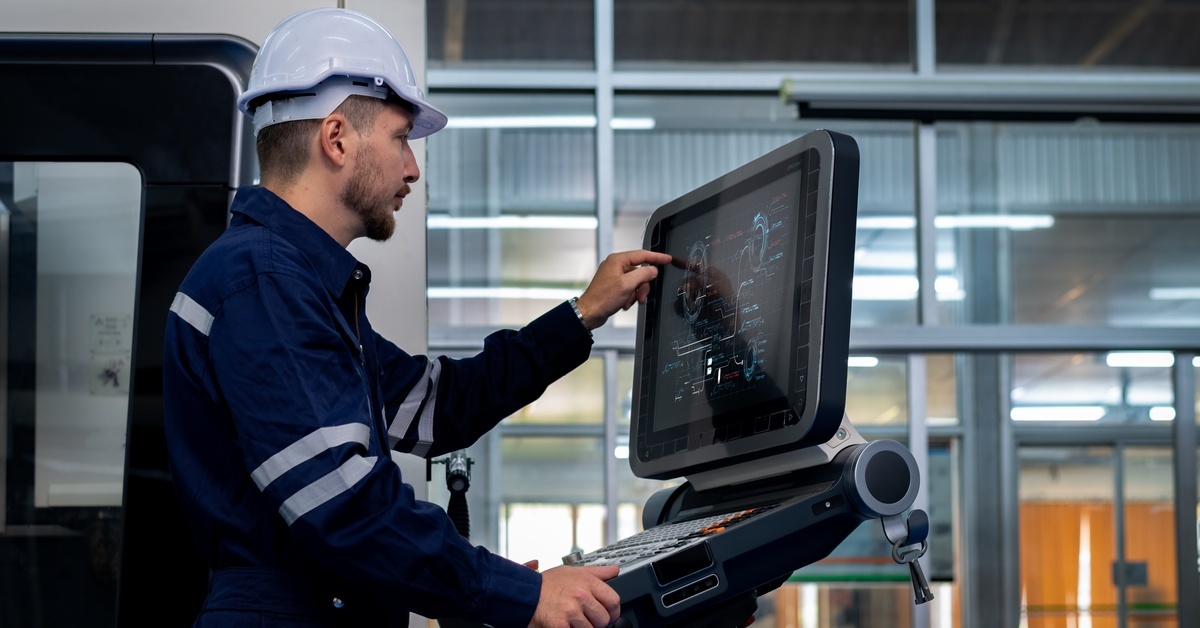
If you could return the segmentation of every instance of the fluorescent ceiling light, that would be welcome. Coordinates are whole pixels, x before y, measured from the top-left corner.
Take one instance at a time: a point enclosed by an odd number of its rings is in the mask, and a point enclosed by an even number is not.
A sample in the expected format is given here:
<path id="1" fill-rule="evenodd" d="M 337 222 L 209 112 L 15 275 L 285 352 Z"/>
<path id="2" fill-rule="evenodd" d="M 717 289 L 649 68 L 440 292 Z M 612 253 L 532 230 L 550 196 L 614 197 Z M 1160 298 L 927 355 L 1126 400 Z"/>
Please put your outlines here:
<path id="1" fill-rule="evenodd" d="M 856 249 L 854 259 L 855 269 L 862 270 L 870 269 L 877 270 L 916 271 L 916 252 L 874 250 L 868 247 L 864 246 Z M 940 271 L 952 272 L 957 266 L 955 253 L 951 251 L 939 251 L 936 255 L 936 268 Z"/>
<path id="2" fill-rule="evenodd" d="M 1108 367 L 1156 367 L 1160 368 L 1174 366 L 1174 356 L 1171 352 L 1159 351 L 1119 351 L 1107 353 L 1105 360 Z"/>
<path id="3" fill-rule="evenodd" d="M 628 459 L 629 453 L 629 435 L 618 435 L 615 444 L 613 452 L 614 457 L 618 459 Z"/>
<path id="4" fill-rule="evenodd" d="M 919 283 L 916 277 L 901 275 L 859 275 L 854 277 L 852 287 L 853 299 L 866 301 L 885 300 L 915 300 L 919 287 Z M 935 280 L 935 289 L 938 299 L 945 301 L 962 300 L 965 294 L 959 286 L 957 279 L 950 277 L 940 277 Z"/>
<path id="5" fill-rule="evenodd" d="M 1055 218 L 1050 215 L 973 214 L 966 215 L 937 215 L 933 221 L 937 228 L 947 229 L 958 228 L 1005 228 L 1015 230 L 1026 230 L 1053 227 Z M 861 229 L 912 229 L 916 227 L 916 218 L 909 216 L 881 216 L 859 218 L 856 225 Z"/>
<path id="6" fill-rule="evenodd" d="M 1200 356 L 1197 356 L 1193 357 L 1192 362 L 1193 367 L 1200 367 Z"/>
<path id="7" fill-rule="evenodd" d="M 1170 406 L 1152 406 L 1149 411 L 1149 418 L 1153 421 L 1165 422 L 1174 420 L 1176 415 L 1175 409 Z"/>
<path id="8" fill-rule="evenodd" d="M 555 288 L 488 287 L 431 287 L 427 289 L 428 298 L 433 299 L 475 298 L 486 299 L 524 299 L 565 300 L 579 295 L 580 291 L 575 289 Z"/>
<path id="9" fill-rule="evenodd" d="M 653 118 L 613 118 L 611 124 L 613 130 L 651 130 L 655 128 L 657 121 Z"/>
<path id="10" fill-rule="evenodd" d="M 1014 230 L 1024 230 L 1053 227 L 1055 219 L 1050 215 L 994 215 L 970 214 L 968 215 L 940 215 L 935 217 L 935 225 L 939 228 L 1006 228 Z"/>
<path id="11" fill-rule="evenodd" d="M 965 292 L 961 289 L 957 278 L 946 276 L 942 276 L 935 279 L 935 292 L 938 300 L 945 301 L 962 301 L 965 297 Z"/>
<path id="12" fill-rule="evenodd" d="M 597 118 L 593 115 L 549 115 L 547 116 L 468 116 L 452 117 L 448 120 L 446 128 L 592 128 L 597 127 Z M 655 128 L 656 122 L 655 118 L 613 118 L 611 125 L 614 130 L 650 130 Z"/>
<path id="13" fill-rule="evenodd" d="M 1011 419 L 1015 421 L 1057 421 L 1090 422 L 1099 421 L 1107 412 L 1104 406 L 1025 406 L 1012 408 L 1010 412 Z"/>
<path id="14" fill-rule="evenodd" d="M 848 367 L 869 368 L 877 366 L 879 362 L 879 358 L 872 356 L 850 356 L 848 359 Z"/>
<path id="15" fill-rule="evenodd" d="M 895 216 L 897 217 L 874 217 L 858 218 L 856 222 L 859 229 L 911 229 L 916 227 L 916 221 L 915 217 Z"/>
<path id="16" fill-rule="evenodd" d="M 1149 298 L 1152 300 L 1195 300 L 1200 299 L 1200 287 L 1179 287 L 1175 288 L 1152 288 L 1149 292 Z"/>
<path id="17" fill-rule="evenodd" d="M 909 300 L 914 299 L 918 291 L 919 284 L 917 278 L 910 276 L 890 276 L 862 275 L 853 277 L 852 292 L 854 300 Z"/>
<path id="18" fill-rule="evenodd" d="M 454 217 L 443 214 L 430 214 L 427 218 L 427 228 L 432 229 L 557 229 L 592 230 L 597 229 L 598 221 L 594 216 L 524 216 L 514 215 L 479 217 Z"/>

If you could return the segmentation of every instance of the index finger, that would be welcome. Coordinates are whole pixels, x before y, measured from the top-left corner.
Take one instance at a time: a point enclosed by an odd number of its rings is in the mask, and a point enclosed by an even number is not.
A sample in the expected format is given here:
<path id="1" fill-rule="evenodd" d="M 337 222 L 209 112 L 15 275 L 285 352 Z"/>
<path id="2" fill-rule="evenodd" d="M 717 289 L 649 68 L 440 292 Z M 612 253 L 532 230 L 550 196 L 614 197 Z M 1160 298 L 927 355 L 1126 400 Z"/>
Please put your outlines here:
<path id="1" fill-rule="evenodd" d="M 663 265 L 668 264 L 672 262 L 672 257 L 665 253 L 641 249 L 637 250 L 628 251 L 623 254 L 627 263 L 631 265 L 640 265 L 644 264 Z"/>

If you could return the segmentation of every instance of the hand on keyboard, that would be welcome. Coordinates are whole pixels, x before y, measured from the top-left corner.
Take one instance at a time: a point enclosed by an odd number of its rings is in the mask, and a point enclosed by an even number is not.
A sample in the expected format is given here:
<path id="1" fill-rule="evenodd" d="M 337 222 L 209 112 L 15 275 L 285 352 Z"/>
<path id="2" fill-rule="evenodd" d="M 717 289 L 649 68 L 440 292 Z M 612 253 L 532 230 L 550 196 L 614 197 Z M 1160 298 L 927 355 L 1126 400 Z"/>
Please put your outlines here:
<path id="1" fill-rule="evenodd" d="M 530 628 L 604 628 L 616 620 L 620 612 L 620 600 L 618 595 L 605 581 L 618 575 L 618 567 L 611 566 L 561 566 L 552 568 L 542 573 L 542 585 L 540 597 Z"/>

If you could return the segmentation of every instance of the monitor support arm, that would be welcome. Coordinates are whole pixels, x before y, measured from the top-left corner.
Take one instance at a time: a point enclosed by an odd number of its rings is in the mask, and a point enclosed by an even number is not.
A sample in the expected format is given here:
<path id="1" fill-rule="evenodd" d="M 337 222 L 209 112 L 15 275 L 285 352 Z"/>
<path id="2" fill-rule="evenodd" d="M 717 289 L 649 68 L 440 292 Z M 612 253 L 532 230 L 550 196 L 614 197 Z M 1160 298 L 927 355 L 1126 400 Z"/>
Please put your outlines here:
<path id="1" fill-rule="evenodd" d="M 934 599 L 918 560 L 928 548 L 929 518 L 923 510 L 910 510 L 920 485 L 917 463 L 909 450 L 898 442 L 885 439 L 866 442 L 845 417 L 837 435 L 828 443 L 775 458 L 776 463 L 790 455 L 795 464 L 787 474 L 749 479 L 744 490 L 733 493 L 766 495 L 766 499 L 785 499 L 790 517 L 773 519 L 769 516 L 747 525 L 757 526 L 755 537 L 776 539 L 767 551 L 745 554 L 743 563 L 756 563 L 756 574 L 734 574 L 727 570 L 736 568 L 733 562 L 724 566 L 723 581 L 744 582 L 748 588 L 708 607 L 698 606 L 685 613 L 671 614 L 667 608 L 650 613 L 651 603 L 632 599 L 636 594 L 619 579 L 614 583 L 624 603 L 631 602 L 624 626 L 639 628 L 647 626 L 711 626 L 710 619 L 728 623 L 726 628 L 735 628 L 743 623 L 720 613 L 729 609 L 735 615 L 746 609 L 747 596 L 754 598 L 787 580 L 791 573 L 826 557 L 865 520 L 880 520 L 895 562 L 909 566 L 916 605 Z M 703 491 L 695 482 L 708 480 L 701 473 L 699 478 L 688 476 L 688 483 L 656 492 L 646 503 L 643 513 L 644 528 L 691 519 L 724 503 L 728 494 L 718 487 Z M 736 470 L 740 477 L 754 475 L 744 468 Z M 714 539 L 713 552 L 720 551 Z"/>
<path id="2" fill-rule="evenodd" d="M 840 425 L 834 436 L 827 442 L 819 445 L 791 451 L 768 457 L 710 471 L 691 474 L 685 477 L 697 491 L 704 491 L 716 487 L 744 483 L 776 475 L 781 475 L 801 469 L 824 465 L 832 462 L 839 452 L 856 445 L 865 445 L 867 441 L 860 435 L 851 423 L 848 417 L 844 414 Z"/>

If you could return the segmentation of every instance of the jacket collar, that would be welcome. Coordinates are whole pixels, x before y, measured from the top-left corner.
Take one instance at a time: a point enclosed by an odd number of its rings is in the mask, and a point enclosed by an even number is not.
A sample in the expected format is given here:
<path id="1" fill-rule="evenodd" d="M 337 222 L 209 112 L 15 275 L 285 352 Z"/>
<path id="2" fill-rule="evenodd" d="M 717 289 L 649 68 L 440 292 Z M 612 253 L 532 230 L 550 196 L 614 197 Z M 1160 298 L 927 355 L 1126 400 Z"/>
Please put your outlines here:
<path id="1" fill-rule="evenodd" d="M 239 188 L 230 209 L 234 215 L 231 226 L 239 222 L 239 214 L 262 225 L 297 248 L 307 257 L 329 291 L 340 299 L 351 279 L 356 279 L 364 286 L 370 285 L 370 269 L 359 261 L 313 221 L 266 188 L 254 186 Z M 363 272 L 359 278 L 354 277 L 356 269 Z"/>

